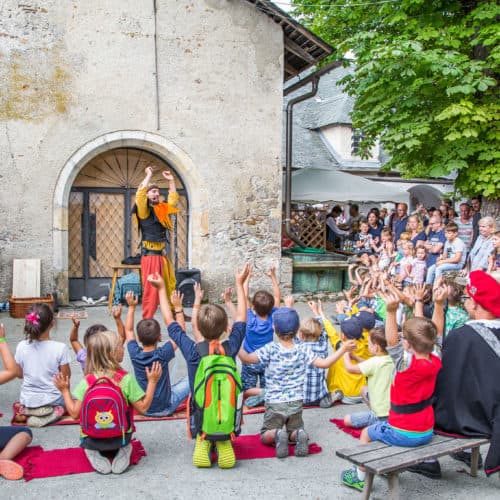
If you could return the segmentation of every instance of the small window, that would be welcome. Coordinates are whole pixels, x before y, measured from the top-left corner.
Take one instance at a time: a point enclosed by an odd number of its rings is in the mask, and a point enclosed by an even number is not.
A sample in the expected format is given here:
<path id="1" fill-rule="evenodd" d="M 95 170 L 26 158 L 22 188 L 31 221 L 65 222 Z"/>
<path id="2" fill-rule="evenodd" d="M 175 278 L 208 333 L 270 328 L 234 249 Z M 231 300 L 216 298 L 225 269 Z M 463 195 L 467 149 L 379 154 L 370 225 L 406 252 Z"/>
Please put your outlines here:
<path id="1" fill-rule="evenodd" d="M 351 148 L 351 155 L 354 156 L 360 156 L 365 152 L 360 149 L 360 144 L 364 137 L 364 134 L 362 130 L 358 129 L 353 129 L 352 133 Z"/>

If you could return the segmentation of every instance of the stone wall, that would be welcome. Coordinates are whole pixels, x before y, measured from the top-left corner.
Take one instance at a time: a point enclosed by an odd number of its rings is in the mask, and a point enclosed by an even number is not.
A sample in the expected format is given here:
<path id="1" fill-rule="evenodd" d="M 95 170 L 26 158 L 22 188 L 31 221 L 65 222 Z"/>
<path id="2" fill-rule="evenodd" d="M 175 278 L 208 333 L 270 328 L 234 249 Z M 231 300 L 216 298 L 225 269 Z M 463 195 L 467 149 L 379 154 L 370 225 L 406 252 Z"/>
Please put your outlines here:
<path id="1" fill-rule="evenodd" d="M 249 259 L 256 267 L 256 285 L 264 281 L 261 273 L 280 260 L 281 184 L 281 141 L 283 38 L 282 29 L 248 2 L 224 0 L 158 0 L 156 16 L 151 2 L 131 0 L 45 0 L 21 2 L 5 0 L 0 4 L 0 177 L 2 184 L 0 242 L 0 298 L 5 298 L 12 289 L 12 258 L 42 258 L 42 293 L 58 287 L 64 296 L 67 291 L 67 208 L 70 186 L 85 162 L 106 148 L 131 145 L 153 151 L 171 161 L 186 185 L 190 204 L 190 265 L 201 269 L 205 287 L 211 292 L 233 282 L 233 268 Z"/>

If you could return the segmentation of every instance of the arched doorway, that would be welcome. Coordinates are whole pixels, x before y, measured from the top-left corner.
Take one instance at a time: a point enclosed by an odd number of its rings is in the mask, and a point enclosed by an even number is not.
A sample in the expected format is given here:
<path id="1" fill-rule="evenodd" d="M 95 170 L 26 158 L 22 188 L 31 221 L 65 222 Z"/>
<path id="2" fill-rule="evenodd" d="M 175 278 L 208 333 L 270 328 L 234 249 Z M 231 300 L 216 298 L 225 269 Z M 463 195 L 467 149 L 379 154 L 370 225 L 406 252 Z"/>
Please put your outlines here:
<path id="1" fill-rule="evenodd" d="M 174 230 L 169 252 L 176 269 L 186 267 L 188 262 L 188 201 L 185 186 L 173 167 L 163 159 L 153 153 L 139 148 L 122 147 L 107 150 L 91 159 L 79 172 L 72 185 L 69 198 L 68 215 L 68 260 L 69 300 L 76 300 L 84 296 L 96 298 L 107 294 L 112 274 L 112 266 L 120 262 L 124 257 L 138 253 L 140 240 L 137 228 L 130 215 L 136 189 L 144 177 L 144 172 L 147 165 L 152 164 L 155 169 L 154 179 L 161 187 L 166 184 L 160 173 L 164 170 L 169 170 L 174 174 L 179 195 L 179 213 L 173 218 Z M 161 189 L 162 195 L 167 196 L 167 189 Z"/>

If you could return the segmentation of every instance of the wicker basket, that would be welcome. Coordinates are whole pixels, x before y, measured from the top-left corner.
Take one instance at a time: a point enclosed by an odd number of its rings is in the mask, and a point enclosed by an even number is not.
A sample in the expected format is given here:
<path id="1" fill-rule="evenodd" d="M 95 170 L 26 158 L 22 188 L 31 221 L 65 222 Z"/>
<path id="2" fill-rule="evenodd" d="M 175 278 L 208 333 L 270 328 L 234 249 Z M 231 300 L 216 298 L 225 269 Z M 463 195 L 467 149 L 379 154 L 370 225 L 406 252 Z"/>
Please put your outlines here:
<path id="1" fill-rule="evenodd" d="M 10 316 L 14 318 L 24 318 L 26 315 L 30 306 L 36 303 L 45 303 L 52 307 L 54 302 L 53 297 L 50 293 L 49 295 L 42 297 L 16 298 L 10 297 L 9 301 L 10 305 Z"/>

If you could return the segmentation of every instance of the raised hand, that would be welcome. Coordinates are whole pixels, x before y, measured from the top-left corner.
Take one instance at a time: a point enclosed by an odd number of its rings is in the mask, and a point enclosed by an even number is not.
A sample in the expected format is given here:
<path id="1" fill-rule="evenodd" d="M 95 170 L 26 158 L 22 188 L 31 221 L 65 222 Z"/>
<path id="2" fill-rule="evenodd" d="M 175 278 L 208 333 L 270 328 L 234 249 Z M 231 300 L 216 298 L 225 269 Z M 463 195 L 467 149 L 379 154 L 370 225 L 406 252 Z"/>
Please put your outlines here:
<path id="1" fill-rule="evenodd" d="M 318 304 L 314 301 L 308 301 L 307 303 L 311 310 L 314 316 L 319 316 L 320 314 Z"/>
<path id="2" fill-rule="evenodd" d="M 112 311 L 112 315 L 115 320 L 120 318 L 121 317 L 122 309 L 122 305 L 120 304 L 116 304 L 118 305 L 113 306 Z"/>
<path id="3" fill-rule="evenodd" d="M 71 319 L 73 323 L 74 328 L 78 329 L 80 325 L 80 321 L 76 316 L 76 314 L 72 314 L 71 317 Z"/>
<path id="4" fill-rule="evenodd" d="M 160 273 L 155 273 L 148 276 L 147 281 L 151 283 L 151 285 L 158 289 L 162 289 L 165 288 L 165 284 L 163 278 L 158 274 Z"/>
<path id="5" fill-rule="evenodd" d="M 292 295 L 287 295 L 284 299 L 284 303 L 286 307 L 293 308 L 295 303 L 294 298 Z"/>
<path id="6" fill-rule="evenodd" d="M 397 311 L 400 301 L 398 294 L 394 291 L 392 285 L 386 293 L 381 293 L 382 298 L 386 304 L 386 308 L 387 312 L 393 312 Z"/>
<path id="7" fill-rule="evenodd" d="M 183 306 L 183 304 L 182 306 L 184 295 L 177 290 L 174 290 L 171 295 L 171 303 L 174 308 L 174 310 L 179 311 L 177 310 L 182 310 Z"/>
<path id="8" fill-rule="evenodd" d="M 232 302 L 233 293 L 233 289 L 230 287 L 226 287 L 224 291 L 221 295 L 221 300 L 225 303 Z"/>
<path id="9" fill-rule="evenodd" d="M 162 175 L 168 182 L 174 181 L 174 177 L 172 173 L 169 171 L 164 171 L 163 170 Z"/>
<path id="10" fill-rule="evenodd" d="M 235 281 L 238 283 L 242 285 L 249 276 L 251 271 L 251 267 L 250 263 L 246 263 L 241 270 L 237 269 L 236 268 L 235 275 Z"/>
<path id="11" fill-rule="evenodd" d="M 134 292 L 130 290 L 126 292 L 125 298 L 127 303 L 129 307 L 135 307 L 138 303 L 138 297 L 133 293 Z"/>

